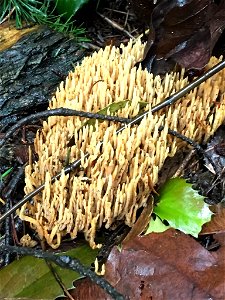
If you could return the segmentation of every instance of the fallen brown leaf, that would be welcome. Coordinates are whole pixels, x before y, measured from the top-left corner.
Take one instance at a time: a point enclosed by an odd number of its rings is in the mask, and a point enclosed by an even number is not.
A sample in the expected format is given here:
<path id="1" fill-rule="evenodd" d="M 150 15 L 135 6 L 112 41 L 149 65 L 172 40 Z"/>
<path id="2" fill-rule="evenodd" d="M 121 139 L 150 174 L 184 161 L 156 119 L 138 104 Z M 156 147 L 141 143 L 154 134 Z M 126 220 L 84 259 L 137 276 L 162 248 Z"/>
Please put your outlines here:
<path id="1" fill-rule="evenodd" d="M 153 208 L 154 198 L 151 196 L 146 206 L 143 210 L 141 214 L 138 219 L 129 232 L 125 238 L 123 242 L 124 243 L 125 243 L 134 238 L 143 232 L 146 228 L 150 221 L 153 210 Z"/>
<path id="2" fill-rule="evenodd" d="M 225 207 L 223 207 L 219 204 L 218 206 L 217 204 L 217 210 L 213 216 L 210 222 L 207 223 L 203 225 L 202 230 L 200 234 L 202 235 L 220 233 L 225 233 Z"/>
<path id="3" fill-rule="evenodd" d="M 185 300 L 189 299 L 196 300 L 210 299 L 219 300 L 225 299 L 225 266 L 223 256 L 225 251 L 216 253 L 217 252 L 210 253 L 196 241 L 191 237 L 173 229 L 170 229 L 163 233 L 157 234 L 154 233 L 146 236 L 134 238 L 124 245 L 121 253 L 115 246 L 112 250 L 107 261 L 105 278 L 121 293 L 129 300 L 135 299 L 170 300 Z M 111 299 L 107 294 L 103 295 L 101 289 L 97 286 L 87 281 L 86 283 L 75 285 L 78 287 L 72 291 L 74 299 L 85 299 L 80 296 L 85 295 L 86 300 L 97 299 Z M 225 248 L 225 243 L 221 246 L 220 251 Z"/>
<path id="4" fill-rule="evenodd" d="M 195 0 L 185 0 L 181 1 L 177 0 L 163 0 L 157 1 L 155 6 L 151 4 L 154 1 L 138 0 L 130 0 L 134 11 L 140 20 L 144 21 L 150 25 L 150 30 L 145 51 L 146 56 L 141 65 L 155 74 L 163 74 L 172 69 L 177 64 L 188 69 L 195 69 L 199 70 L 203 69 L 208 62 L 215 44 L 223 31 L 225 27 L 225 18 L 224 20 L 225 5 L 225 1 Z"/>
<path id="5" fill-rule="evenodd" d="M 95 284 L 89 279 L 87 278 L 76 280 L 74 284 L 76 288 L 71 290 L 69 290 L 70 294 L 73 298 L 75 300 L 89 300 L 93 299 L 103 300 L 110 300 L 114 299 L 112 298 L 104 292 L 102 288 L 101 288 Z M 57 297 L 56 300 L 67 299 L 69 298 L 60 297 Z"/>

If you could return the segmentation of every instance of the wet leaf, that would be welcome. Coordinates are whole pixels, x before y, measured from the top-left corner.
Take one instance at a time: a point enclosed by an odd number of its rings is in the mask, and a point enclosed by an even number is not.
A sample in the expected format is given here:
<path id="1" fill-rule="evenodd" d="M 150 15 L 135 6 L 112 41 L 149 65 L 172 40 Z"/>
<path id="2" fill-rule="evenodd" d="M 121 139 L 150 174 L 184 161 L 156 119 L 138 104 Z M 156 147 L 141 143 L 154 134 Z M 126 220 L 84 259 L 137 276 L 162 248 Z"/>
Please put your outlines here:
<path id="1" fill-rule="evenodd" d="M 218 250 L 214 252 L 214 254 L 218 259 L 222 258 L 221 259 L 220 263 L 224 265 L 225 265 L 225 258 L 224 260 L 225 254 L 225 232 L 221 233 L 217 233 L 213 235 L 214 239 L 218 242 L 219 242 L 220 246 Z"/>
<path id="2" fill-rule="evenodd" d="M 212 213 L 207 205 L 204 201 L 204 197 L 198 194 L 198 191 L 194 190 L 191 184 L 187 183 L 184 179 L 180 178 L 173 178 L 168 181 L 162 188 L 159 193 L 159 197 L 158 202 L 154 209 L 154 213 L 159 216 L 162 220 L 166 220 L 172 228 L 178 229 L 184 233 L 193 235 L 194 237 L 198 237 L 198 235 L 201 230 L 202 225 L 207 222 L 210 221 Z"/>
<path id="3" fill-rule="evenodd" d="M 4 298 L 15 298 L 44 299 L 53 299 L 58 295 L 63 294 L 62 290 L 43 259 L 33 258 L 35 257 L 27 256 L 18 260 L 3 268 L 0 272 L 0 295 Z M 63 253 L 74 258 L 78 258 L 83 264 L 90 265 L 95 259 L 97 252 L 86 245 L 83 245 Z M 53 264 L 55 270 L 62 280 L 66 288 L 72 287 L 73 280 L 78 279 L 80 275 L 70 270 L 61 268 Z"/>
<path id="4" fill-rule="evenodd" d="M 207 250 L 191 237 L 173 229 L 170 229 L 162 233 L 152 233 L 148 235 L 135 238 L 124 245 L 120 253 L 116 247 L 113 248 L 108 258 L 105 277 L 114 287 L 128 299 L 133 300 L 155 299 L 160 300 L 185 300 L 190 299 L 195 300 L 218 299 L 224 299 L 225 291 L 225 279 L 224 275 L 225 269 L 224 261 L 223 257 L 215 253 L 211 253 Z M 101 289 L 96 285 L 87 280 L 73 283 L 78 287 L 72 290 L 72 294 L 75 299 L 84 299 L 80 296 L 86 295 L 85 300 L 104 299 L 111 299 L 107 294 L 103 295 Z M 220 251 L 221 255 L 225 252 Z M 221 248 L 225 248 L 224 244 Z"/>
<path id="5" fill-rule="evenodd" d="M 145 1 L 130 0 L 134 8 L 134 12 L 137 12 L 138 17 L 145 20 L 150 26 L 150 31 L 147 45 L 145 51 L 145 58 L 142 65 L 155 74 L 165 73 L 172 69 L 177 64 L 188 69 L 203 69 L 208 62 L 215 44 L 223 31 L 225 27 L 225 21 L 224 17 L 225 9 L 225 1 L 195 0 L 186 0 L 182 1 L 176 0 L 158 0 L 155 7 Z"/>
<path id="6" fill-rule="evenodd" d="M 92 300 L 90 299 L 97 300 L 113 300 L 110 296 L 105 293 L 104 290 L 95 284 L 88 278 L 81 278 L 83 279 L 79 279 L 74 282 L 75 290 L 74 288 L 69 290 L 70 293 L 74 300 Z M 70 300 L 70 299 L 64 296 L 65 297 L 58 297 L 54 300 L 63 300 L 67 299 Z"/>

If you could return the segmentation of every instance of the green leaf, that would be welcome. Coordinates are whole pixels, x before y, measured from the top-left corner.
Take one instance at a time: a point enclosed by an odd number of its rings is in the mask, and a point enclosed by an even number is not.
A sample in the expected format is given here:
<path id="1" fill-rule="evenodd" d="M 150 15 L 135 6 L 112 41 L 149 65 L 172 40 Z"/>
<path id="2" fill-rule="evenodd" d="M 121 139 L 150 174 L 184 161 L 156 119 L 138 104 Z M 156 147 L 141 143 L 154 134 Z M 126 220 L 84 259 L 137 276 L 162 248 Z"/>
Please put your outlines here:
<path id="1" fill-rule="evenodd" d="M 170 226 L 168 226 L 164 225 L 160 218 L 157 215 L 155 219 L 155 221 L 152 217 L 149 224 L 149 226 L 146 231 L 144 235 L 146 235 L 153 232 L 158 233 L 163 232 L 170 228 Z"/>
<path id="2" fill-rule="evenodd" d="M 180 178 L 173 178 L 166 183 L 162 188 L 159 193 L 159 202 L 156 206 L 153 211 L 157 215 L 163 220 L 167 220 L 170 226 L 192 236 L 197 237 L 200 231 L 203 224 L 210 221 L 212 213 L 207 205 L 204 201 L 204 196 L 199 195 L 197 191 L 193 189 L 191 184 L 187 183 L 184 179 Z"/>
<path id="3" fill-rule="evenodd" d="M 66 19 L 70 19 L 71 17 L 75 15 L 75 14 L 84 4 L 89 2 L 89 0 L 55 0 L 56 2 L 56 8 L 59 14 L 62 14 Z"/>
<path id="4" fill-rule="evenodd" d="M 129 100 L 122 100 L 124 101 L 115 102 L 110 104 L 104 108 L 102 109 L 97 112 L 98 114 L 107 115 L 108 111 L 110 115 L 115 113 L 119 110 L 125 107 Z M 96 120 L 97 119 L 90 119 L 83 124 L 81 128 L 84 126 L 89 125 L 95 126 Z M 104 122 L 101 120 L 99 120 L 99 122 Z"/>
<path id="5" fill-rule="evenodd" d="M 111 115 L 112 113 L 112 115 L 119 111 L 119 110 L 123 108 L 128 104 L 126 103 L 130 104 L 132 102 L 129 100 L 123 100 L 121 101 L 112 103 L 97 112 L 99 114 L 105 115 L 109 113 Z M 89 119 L 89 120 L 84 122 L 81 127 L 80 129 L 87 125 L 91 126 L 92 125 L 95 131 L 95 127 L 96 119 Z M 140 109 L 139 114 L 141 114 L 148 103 L 146 102 L 140 101 L 139 103 L 139 107 Z M 73 136 L 69 141 L 68 146 L 69 147 L 75 145 L 75 141 Z M 66 157 L 65 162 L 69 162 L 69 157 L 70 153 L 68 152 Z M 99 120 L 100 123 L 104 121 L 100 120 Z"/>
<path id="6" fill-rule="evenodd" d="M 12 262 L 11 264 L 3 268 L 0 272 L 0 292 L 1 298 L 18 298 L 41 299 L 53 299 L 57 296 L 63 294 L 62 290 L 44 260 L 29 256 L 25 256 L 17 261 Z M 94 261 L 97 254 L 97 250 L 93 250 L 86 244 L 68 251 L 64 254 L 74 258 L 78 258 L 84 265 L 89 265 Z M 72 282 L 80 277 L 79 274 L 71 270 L 64 269 L 52 263 L 52 265 L 61 279 L 66 288 L 73 287 Z"/>
<path id="7" fill-rule="evenodd" d="M 109 113 L 111 115 L 112 115 L 119 111 L 120 109 L 125 108 L 125 107 L 127 104 L 127 102 L 130 106 L 131 102 L 130 100 L 122 100 L 124 101 L 115 102 L 110 104 L 104 108 L 97 112 L 98 114 L 107 115 Z M 90 119 L 84 123 L 82 127 L 86 125 L 95 125 L 96 119 Z M 141 110 L 146 107 L 146 105 L 149 103 L 145 102 L 141 102 L 140 100 L 139 104 L 140 110 Z M 99 122 L 104 122 L 100 120 L 99 120 Z"/>
<path id="8" fill-rule="evenodd" d="M 116 113 L 120 109 L 125 107 L 127 103 L 130 103 L 130 100 L 122 100 L 124 101 L 115 102 L 110 104 L 97 112 L 99 114 L 106 115 L 107 113 L 112 114 Z M 95 127 L 96 119 L 89 119 L 89 120 L 84 122 L 80 128 L 80 130 L 85 126 L 93 126 L 94 131 L 95 129 Z M 70 152 L 71 154 L 70 147 L 67 152 L 67 155 L 65 159 L 65 167 L 70 161 Z M 75 141 L 73 136 L 69 141 L 68 146 L 69 147 L 75 145 Z M 102 122 L 104 121 L 99 119 L 100 124 Z M 147 103 L 146 104 L 147 106 Z"/>

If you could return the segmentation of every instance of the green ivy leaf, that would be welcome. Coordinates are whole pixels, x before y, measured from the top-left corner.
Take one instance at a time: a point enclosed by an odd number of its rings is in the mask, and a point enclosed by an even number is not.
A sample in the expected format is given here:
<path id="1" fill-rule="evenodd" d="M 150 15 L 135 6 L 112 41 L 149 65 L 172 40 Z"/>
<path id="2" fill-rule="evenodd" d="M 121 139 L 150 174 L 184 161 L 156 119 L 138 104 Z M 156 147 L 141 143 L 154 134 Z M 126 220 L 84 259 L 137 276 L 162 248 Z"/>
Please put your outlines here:
<path id="1" fill-rule="evenodd" d="M 200 195 L 197 191 L 193 189 L 191 184 L 187 183 L 184 179 L 180 178 L 173 178 L 168 181 L 162 188 L 159 193 L 160 195 L 158 200 L 159 200 L 153 211 L 157 215 L 163 220 L 167 220 L 170 226 L 192 236 L 197 237 L 200 231 L 203 224 L 211 220 L 212 213 L 207 205 L 204 201 L 204 197 Z"/>
<path id="2" fill-rule="evenodd" d="M 153 232 L 158 233 L 163 232 L 172 227 L 164 225 L 160 218 L 157 215 L 155 219 L 155 221 L 152 217 L 151 219 L 148 227 L 144 235 L 146 235 Z"/>
<path id="3" fill-rule="evenodd" d="M 53 299 L 57 296 L 63 294 L 62 290 L 44 260 L 29 256 L 25 256 L 17 261 L 12 262 L 11 264 L 3 268 L 0 272 L 0 292 L 1 298 L 17 298 L 40 299 Z M 63 253 L 68 256 L 79 259 L 84 265 L 90 265 L 94 261 L 97 254 L 97 250 L 93 250 L 86 244 Z M 66 288 L 71 288 L 74 280 L 80 278 L 79 274 L 71 270 L 68 270 L 52 264 L 57 272 Z"/>

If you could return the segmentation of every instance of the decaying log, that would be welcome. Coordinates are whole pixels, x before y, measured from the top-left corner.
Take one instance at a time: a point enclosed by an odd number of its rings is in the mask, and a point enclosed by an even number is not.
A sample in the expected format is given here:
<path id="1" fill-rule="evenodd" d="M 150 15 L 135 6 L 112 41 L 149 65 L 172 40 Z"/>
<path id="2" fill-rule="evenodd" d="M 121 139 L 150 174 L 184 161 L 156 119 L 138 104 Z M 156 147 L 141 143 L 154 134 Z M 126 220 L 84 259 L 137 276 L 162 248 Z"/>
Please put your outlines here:
<path id="1" fill-rule="evenodd" d="M 82 59 L 86 52 L 75 40 L 60 33 L 57 33 L 47 28 L 42 27 L 24 36 L 15 44 L 9 48 L 0 52 L 0 131 L 4 131 L 4 127 L 17 120 L 26 113 L 33 113 L 37 110 L 44 109 L 48 106 L 48 102 L 59 83 L 64 80 L 69 71 L 73 69 L 75 64 Z"/>

